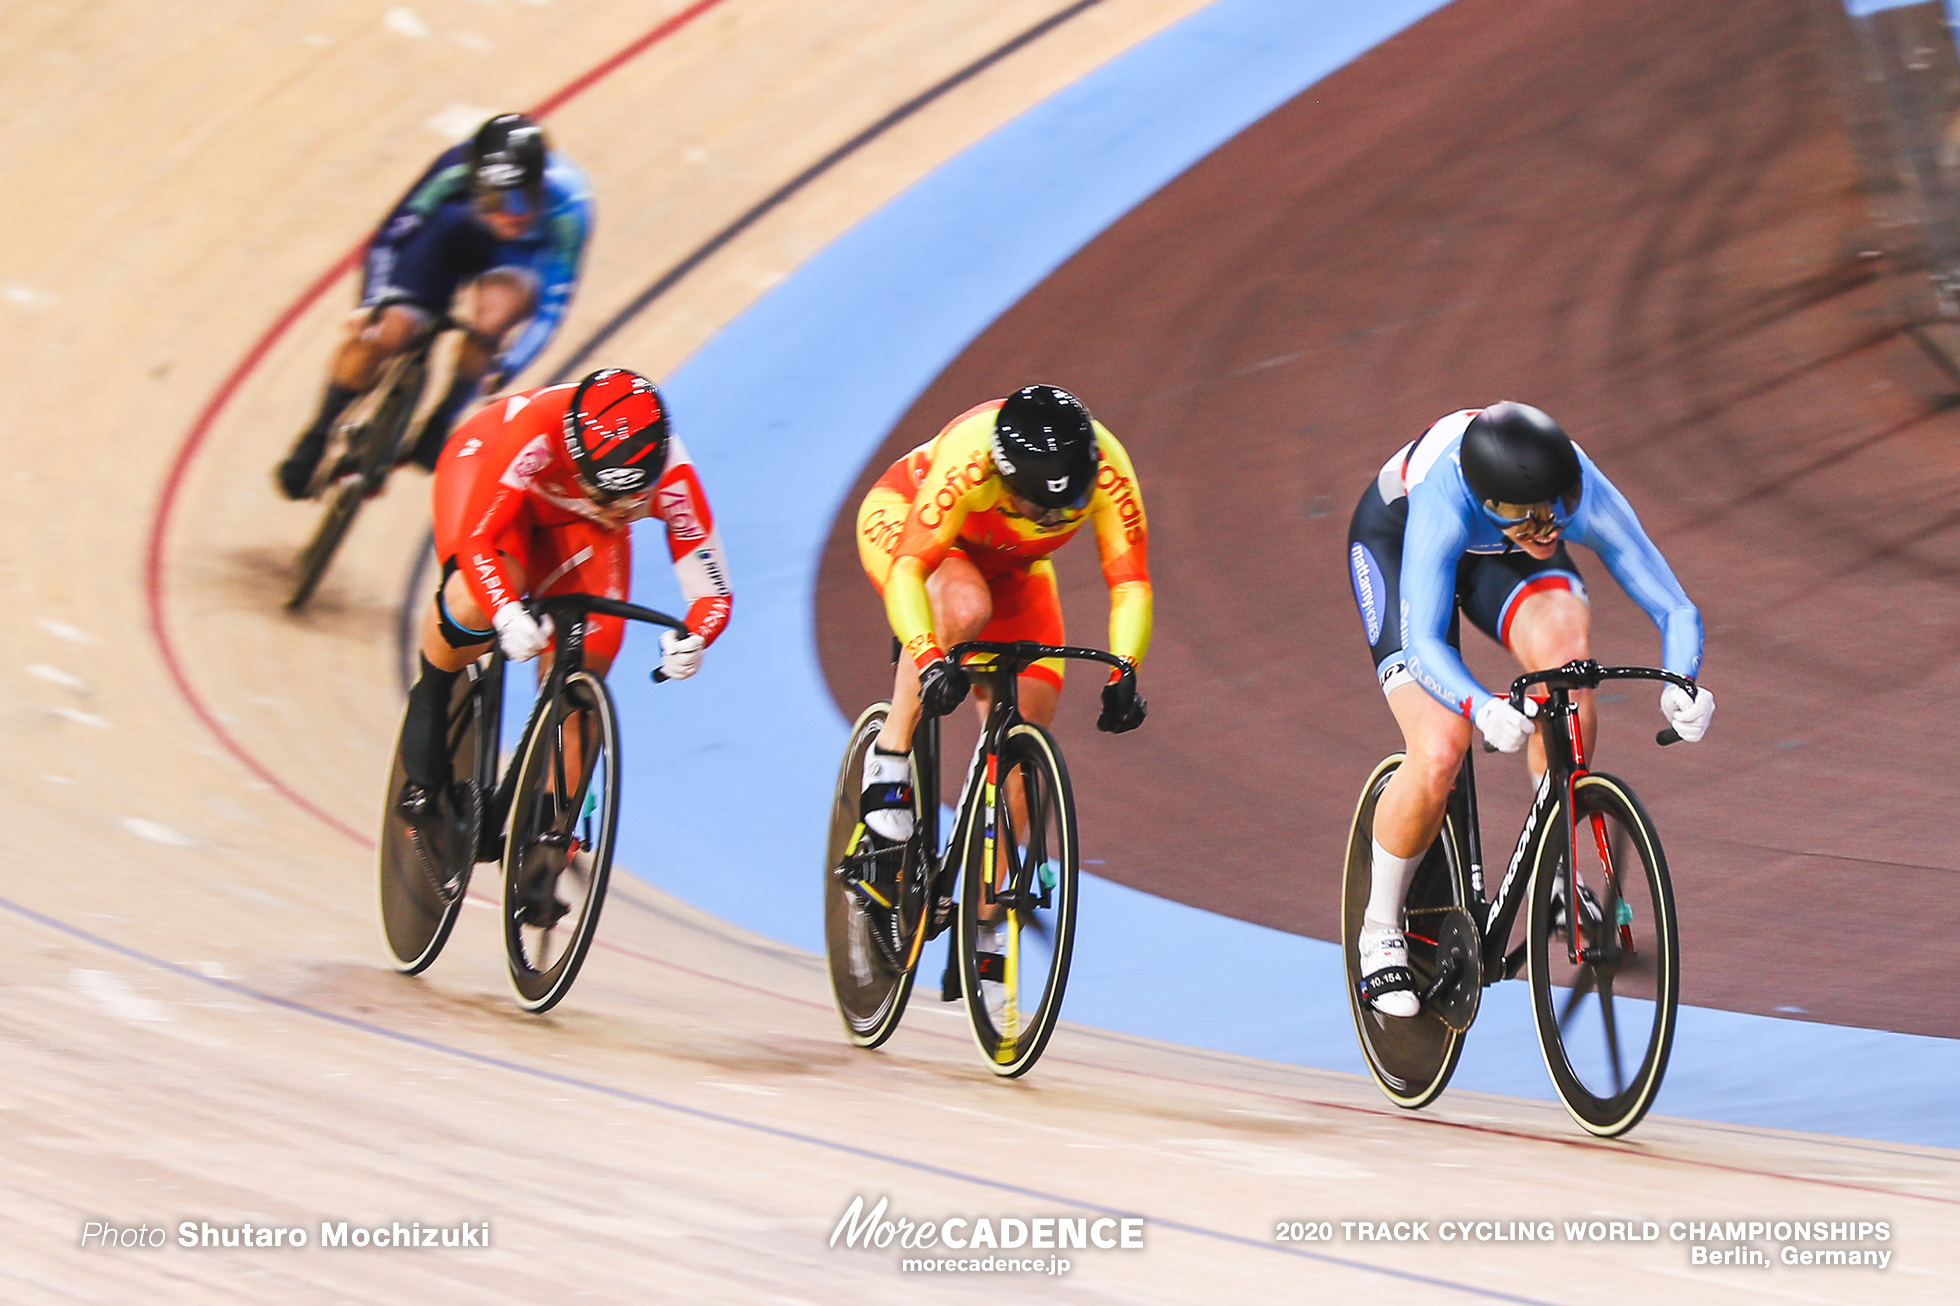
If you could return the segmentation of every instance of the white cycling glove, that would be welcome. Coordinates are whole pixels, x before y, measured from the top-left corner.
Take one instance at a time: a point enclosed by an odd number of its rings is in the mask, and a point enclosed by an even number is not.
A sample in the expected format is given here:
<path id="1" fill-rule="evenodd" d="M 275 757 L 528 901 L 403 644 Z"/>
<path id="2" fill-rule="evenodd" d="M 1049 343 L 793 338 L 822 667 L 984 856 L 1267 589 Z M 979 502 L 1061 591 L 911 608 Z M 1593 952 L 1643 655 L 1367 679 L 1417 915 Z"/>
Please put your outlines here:
<path id="1" fill-rule="evenodd" d="M 1700 741 L 1704 736 L 1712 719 L 1714 708 L 1713 694 L 1704 687 L 1698 687 L 1693 696 L 1670 682 L 1661 690 L 1661 709 L 1669 724 L 1683 741 L 1692 743 Z"/>
<path id="2" fill-rule="evenodd" d="M 1487 742 L 1501 753 L 1516 753 L 1537 729 L 1530 719 L 1537 714 L 1536 703 L 1530 699 L 1525 700 L 1525 711 L 1521 712 L 1511 706 L 1506 697 L 1492 697 L 1476 714 L 1475 723 Z"/>
<path id="3" fill-rule="evenodd" d="M 493 615 L 492 623 L 502 649 L 509 660 L 519 662 L 530 660 L 545 650 L 553 634 L 553 626 L 548 615 L 539 623 L 521 603 L 513 602 L 507 604 Z"/>
<path id="4" fill-rule="evenodd" d="M 661 643 L 663 654 L 660 670 L 665 679 L 676 681 L 691 677 L 699 668 L 706 645 L 705 639 L 698 634 L 690 633 L 684 636 L 673 630 L 669 629 L 662 632 Z"/>

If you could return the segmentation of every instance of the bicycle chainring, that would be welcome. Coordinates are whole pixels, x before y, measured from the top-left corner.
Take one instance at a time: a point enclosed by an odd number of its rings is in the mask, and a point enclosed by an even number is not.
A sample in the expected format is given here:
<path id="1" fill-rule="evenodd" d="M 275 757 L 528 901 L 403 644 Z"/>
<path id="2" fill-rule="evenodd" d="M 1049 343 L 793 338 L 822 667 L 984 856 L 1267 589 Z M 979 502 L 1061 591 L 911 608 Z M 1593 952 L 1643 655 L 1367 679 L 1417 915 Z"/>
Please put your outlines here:
<path id="1" fill-rule="evenodd" d="M 1448 1027 L 1460 1033 L 1468 1029 L 1478 1011 L 1482 986 L 1481 959 L 1482 936 L 1472 915 L 1464 908 L 1452 906 L 1441 913 L 1435 961 L 1440 971 L 1455 966 L 1454 978 L 1432 999 L 1432 1009 Z"/>

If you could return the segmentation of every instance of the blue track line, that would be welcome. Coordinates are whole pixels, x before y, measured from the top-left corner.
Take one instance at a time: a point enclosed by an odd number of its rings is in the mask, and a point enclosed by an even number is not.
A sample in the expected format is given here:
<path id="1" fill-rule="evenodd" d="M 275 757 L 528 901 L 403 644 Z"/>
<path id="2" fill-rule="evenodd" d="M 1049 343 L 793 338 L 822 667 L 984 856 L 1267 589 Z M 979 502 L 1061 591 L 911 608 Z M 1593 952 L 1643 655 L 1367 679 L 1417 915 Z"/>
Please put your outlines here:
<path id="1" fill-rule="evenodd" d="M 695 680 L 650 694 L 628 687 L 627 675 L 652 668 L 651 641 L 628 641 L 615 676 L 631 757 L 624 770 L 620 861 L 675 896 L 752 932 L 812 952 L 822 951 L 821 860 L 836 762 L 849 727 L 831 701 L 816 648 L 813 599 L 822 549 L 838 508 L 865 462 L 920 392 L 989 324 L 1118 218 L 1265 114 L 1437 7 L 1438 0 L 1220 0 L 1058 93 L 940 167 L 819 253 L 688 359 L 662 384 L 713 500 L 738 594 L 734 620 Z M 1204 912 L 1085 875 L 1067 1017 L 1090 1025 L 1223 1051 L 1359 1074 L 1338 947 Z M 1949 1147 L 1960 1146 L 1960 1041 L 1684 1007 L 1656 1113 Z M 1453 1083 L 1482 1091 L 1550 1100 L 1523 984 L 1491 988 Z M 645 567 L 636 575 L 635 598 L 658 608 L 677 601 L 663 568 Z M 1152 957 L 1171 941 L 1188 962 L 1168 976 Z M 1069 178 L 1068 187 L 1017 184 L 1029 175 Z"/>

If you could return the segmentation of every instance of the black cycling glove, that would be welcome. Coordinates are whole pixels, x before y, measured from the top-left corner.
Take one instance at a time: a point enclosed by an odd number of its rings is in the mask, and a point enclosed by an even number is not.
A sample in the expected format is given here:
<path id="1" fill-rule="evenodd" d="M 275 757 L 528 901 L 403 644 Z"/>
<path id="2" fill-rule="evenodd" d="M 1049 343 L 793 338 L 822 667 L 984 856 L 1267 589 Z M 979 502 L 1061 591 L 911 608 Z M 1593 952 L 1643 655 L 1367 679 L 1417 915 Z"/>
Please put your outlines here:
<path id="1" fill-rule="evenodd" d="M 920 696 L 922 709 L 928 716 L 939 717 L 951 713 L 965 698 L 969 690 L 969 678 L 961 667 L 942 657 L 930 663 L 920 675 Z"/>
<path id="2" fill-rule="evenodd" d="M 1097 723 L 1098 729 L 1104 732 L 1118 734 L 1134 730 L 1143 723 L 1147 714 L 1147 702 L 1137 690 L 1134 675 L 1126 675 L 1105 684 L 1102 691 L 1102 710 Z"/>

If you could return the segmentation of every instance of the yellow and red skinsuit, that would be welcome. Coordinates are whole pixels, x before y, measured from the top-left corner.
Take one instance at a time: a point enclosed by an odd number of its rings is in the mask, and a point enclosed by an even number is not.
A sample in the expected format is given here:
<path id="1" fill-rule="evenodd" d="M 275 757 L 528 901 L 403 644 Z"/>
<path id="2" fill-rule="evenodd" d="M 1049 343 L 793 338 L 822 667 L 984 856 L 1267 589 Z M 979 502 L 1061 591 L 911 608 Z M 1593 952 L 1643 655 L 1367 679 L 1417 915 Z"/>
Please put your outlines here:
<path id="1" fill-rule="evenodd" d="M 969 558 L 987 581 L 993 597 L 993 618 L 979 637 L 988 640 L 1028 639 L 1060 644 L 1063 634 L 1053 566 L 1048 556 L 1086 525 L 1093 525 L 1103 574 L 1111 596 L 1109 650 L 1137 664 L 1147 651 L 1152 624 L 1152 592 L 1148 575 L 1146 519 L 1132 464 L 1120 443 L 1098 422 L 1095 427 L 1101 461 L 1094 490 L 1082 518 L 1048 529 L 1020 514 L 991 457 L 990 439 L 1000 399 L 969 410 L 891 467 L 868 494 L 857 516 L 860 561 L 884 600 L 891 627 L 920 669 L 944 655 L 933 628 L 925 581 L 951 553 Z M 1027 672 L 1060 686 L 1061 662 L 1047 659 Z"/>
<path id="2" fill-rule="evenodd" d="M 521 563 L 534 594 L 579 592 L 626 600 L 630 575 L 630 524 L 612 527 L 600 521 L 578 485 L 558 433 L 576 387 L 567 383 L 500 397 L 457 427 L 438 462 L 432 486 L 434 534 L 438 559 L 456 564 L 483 613 L 493 618 L 499 609 L 522 598 L 505 558 Z M 729 619 L 732 597 L 718 534 L 706 499 L 683 445 L 670 435 L 665 464 L 631 518 L 655 517 L 665 524 L 677 582 L 689 605 L 685 619 L 688 629 L 712 644 Z M 623 638 L 624 622 L 617 617 L 589 617 L 585 642 L 590 655 L 611 661 Z"/>

